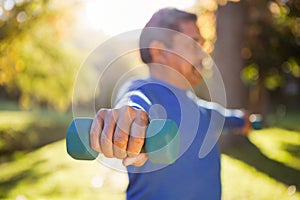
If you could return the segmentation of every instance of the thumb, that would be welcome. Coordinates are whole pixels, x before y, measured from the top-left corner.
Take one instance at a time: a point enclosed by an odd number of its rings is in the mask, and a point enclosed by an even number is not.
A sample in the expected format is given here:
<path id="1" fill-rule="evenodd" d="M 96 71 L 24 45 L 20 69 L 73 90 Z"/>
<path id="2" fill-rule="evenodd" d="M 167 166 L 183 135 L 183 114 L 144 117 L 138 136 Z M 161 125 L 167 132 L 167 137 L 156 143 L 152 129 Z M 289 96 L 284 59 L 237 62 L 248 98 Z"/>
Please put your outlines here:
<path id="1" fill-rule="evenodd" d="M 133 165 L 139 167 L 143 165 L 144 165 L 148 158 L 147 157 L 146 153 L 140 153 L 140 154 L 134 157 L 128 157 L 124 158 L 122 163 L 124 166 Z"/>

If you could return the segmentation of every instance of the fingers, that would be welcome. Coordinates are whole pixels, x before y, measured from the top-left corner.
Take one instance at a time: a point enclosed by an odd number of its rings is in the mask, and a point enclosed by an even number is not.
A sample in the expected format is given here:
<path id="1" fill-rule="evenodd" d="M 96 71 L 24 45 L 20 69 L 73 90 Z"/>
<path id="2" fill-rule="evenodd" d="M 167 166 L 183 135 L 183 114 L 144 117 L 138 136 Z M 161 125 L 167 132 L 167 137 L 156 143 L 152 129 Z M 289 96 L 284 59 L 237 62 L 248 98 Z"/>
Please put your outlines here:
<path id="1" fill-rule="evenodd" d="M 140 153 L 141 150 L 144 144 L 146 131 L 149 121 L 148 116 L 146 112 L 142 110 L 137 110 L 135 116 L 135 118 L 131 126 L 130 133 L 130 135 L 127 147 L 127 157 L 122 162 L 124 166 L 133 165 L 139 167 L 143 165 L 144 165 L 148 158 L 146 153 Z"/>
<path id="2" fill-rule="evenodd" d="M 120 111 L 118 120 L 115 132 L 114 133 L 113 141 L 114 145 L 113 144 L 114 157 L 121 159 L 125 158 L 127 156 L 127 152 L 126 151 L 129 138 L 130 129 L 132 122 L 134 119 L 135 114 L 134 110 L 130 107 L 122 107 Z"/>
<path id="3" fill-rule="evenodd" d="M 145 139 L 145 135 L 148 123 L 149 123 L 148 116 L 146 112 L 142 110 L 138 110 L 136 113 L 136 116 L 134 121 L 132 124 L 130 132 L 130 136 L 127 148 L 127 151 L 128 157 L 133 157 L 137 156 L 140 152 L 144 144 Z"/>
<path id="4" fill-rule="evenodd" d="M 103 129 L 100 135 L 100 144 L 102 152 L 106 158 L 112 158 L 114 157 L 113 144 L 113 137 L 115 130 L 118 114 L 116 110 L 108 110 L 105 116 L 104 120 L 104 124 Z"/>
<path id="5" fill-rule="evenodd" d="M 144 144 L 145 135 L 148 123 L 149 123 L 148 116 L 146 112 L 141 110 L 137 110 L 128 106 L 126 106 L 119 109 L 101 109 L 97 114 L 92 124 L 90 132 L 90 143 L 92 148 L 96 151 L 103 153 L 104 156 L 108 158 L 113 158 L 124 159 L 126 163 L 132 163 L 137 166 L 145 163 L 147 159 L 146 154 L 139 154 Z M 131 158 L 133 159 L 126 159 Z"/>
<path id="6" fill-rule="evenodd" d="M 104 118 L 107 111 L 108 110 L 102 109 L 98 111 L 95 118 L 94 119 L 91 126 L 90 133 L 90 144 L 92 149 L 98 152 L 102 153 L 100 146 L 99 140 L 100 136 L 100 134 L 102 131 L 103 126 L 104 122 Z"/>

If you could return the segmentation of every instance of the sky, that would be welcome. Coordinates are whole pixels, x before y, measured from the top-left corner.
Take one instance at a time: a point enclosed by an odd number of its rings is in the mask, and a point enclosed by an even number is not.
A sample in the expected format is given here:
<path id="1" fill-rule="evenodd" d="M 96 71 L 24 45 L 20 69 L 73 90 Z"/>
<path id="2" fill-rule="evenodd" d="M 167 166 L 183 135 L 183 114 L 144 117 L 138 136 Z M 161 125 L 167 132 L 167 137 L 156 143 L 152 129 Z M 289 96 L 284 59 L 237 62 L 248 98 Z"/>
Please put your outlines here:
<path id="1" fill-rule="evenodd" d="M 86 28 L 94 30 L 101 31 L 108 35 L 114 35 L 119 34 L 123 32 L 142 28 L 152 15 L 156 11 L 160 8 L 167 7 L 175 7 L 181 9 L 185 9 L 190 7 L 194 5 L 195 0 L 87 0 L 83 2 L 83 7 L 80 13 L 79 18 L 80 24 Z"/>

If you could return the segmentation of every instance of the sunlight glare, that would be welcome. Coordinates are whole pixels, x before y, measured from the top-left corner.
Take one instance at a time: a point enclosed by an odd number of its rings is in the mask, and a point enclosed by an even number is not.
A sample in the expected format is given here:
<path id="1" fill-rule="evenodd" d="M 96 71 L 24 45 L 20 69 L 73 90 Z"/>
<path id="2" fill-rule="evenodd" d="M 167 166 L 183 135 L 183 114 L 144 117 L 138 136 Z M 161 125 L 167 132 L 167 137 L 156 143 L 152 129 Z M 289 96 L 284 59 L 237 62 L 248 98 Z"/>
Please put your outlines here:
<path id="1" fill-rule="evenodd" d="M 146 0 L 130 0 L 126 1 L 120 0 L 89 0 L 84 3 L 84 12 L 81 20 L 87 28 L 95 30 L 100 30 L 109 35 L 113 35 L 127 31 L 142 28 L 152 15 L 156 11 L 160 8 L 167 7 L 175 7 L 181 9 L 189 8 L 195 4 L 195 0 L 156 0 L 152 1 Z"/>

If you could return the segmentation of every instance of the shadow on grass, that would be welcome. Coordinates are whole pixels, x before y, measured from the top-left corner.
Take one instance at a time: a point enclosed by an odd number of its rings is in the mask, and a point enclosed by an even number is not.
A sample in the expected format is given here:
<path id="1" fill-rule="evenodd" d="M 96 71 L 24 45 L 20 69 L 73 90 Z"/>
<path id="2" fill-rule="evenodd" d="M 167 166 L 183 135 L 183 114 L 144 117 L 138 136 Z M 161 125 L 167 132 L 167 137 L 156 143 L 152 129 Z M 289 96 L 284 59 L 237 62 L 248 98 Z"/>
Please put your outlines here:
<path id="1" fill-rule="evenodd" d="M 65 138 L 68 125 L 72 118 L 71 114 L 65 113 L 58 113 L 51 111 L 46 110 L 30 111 L 0 111 L 0 117 L 8 118 L 0 123 L 0 163 L 3 162 L 2 157 L 9 155 L 17 151 L 30 151 L 45 145 Z"/>
<path id="2" fill-rule="evenodd" d="M 0 130 L 0 140 L 3 141 L 0 150 L 0 157 L 11 154 L 16 151 L 30 151 L 38 148 L 45 145 L 65 138 L 65 133 L 67 129 L 67 125 L 62 124 L 54 125 L 48 125 L 30 124 L 23 129 L 19 131 L 14 131 L 12 128 L 8 129 Z M 1 164 L 1 158 L 0 161 Z"/>
<path id="3" fill-rule="evenodd" d="M 290 144 L 286 143 L 285 145 L 284 143 L 284 149 L 288 152 L 295 157 L 300 158 L 300 146 L 292 144 Z"/>
<path id="4" fill-rule="evenodd" d="M 5 180 L 0 180 L 0 199 L 2 198 L 6 198 L 10 191 L 15 188 L 17 184 L 21 183 L 22 181 L 26 180 L 26 184 L 32 184 L 34 183 L 42 177 L 46 176 L 51 172 L 43 173 L 37 173 L 34 168 L 29 168 L 28 166 L 28 168 L 17 173 Z M 44 163 L 47 160 L 41 160 L 36 162 L 31 166 L 36 166 Z"/>
<path id="5" fill-rule="evenodd" d="M 240 160 L 245 163 L 255 168 L 259 171 L 273 178 L 278 181 L 283 183 L 287 185 L 294 185 L 298 188 L 300 188 L 300 171 L 285 165 L 282 163 L 271 159 L 264 155 L 257 146 L 254 145 L 247 137 L 239 135 L 229 134 L 221 137 L 220 142 L 220 146 L 221 152 L 233 158 Z"/>

